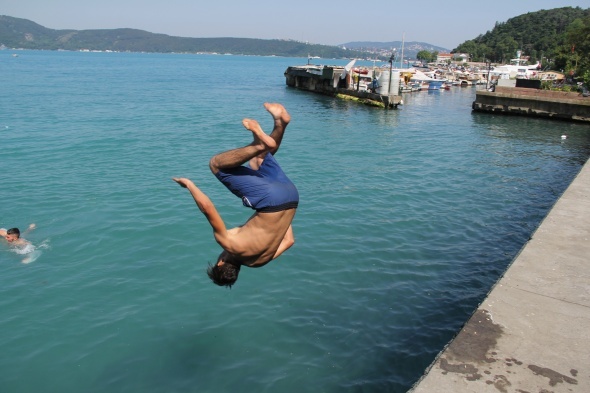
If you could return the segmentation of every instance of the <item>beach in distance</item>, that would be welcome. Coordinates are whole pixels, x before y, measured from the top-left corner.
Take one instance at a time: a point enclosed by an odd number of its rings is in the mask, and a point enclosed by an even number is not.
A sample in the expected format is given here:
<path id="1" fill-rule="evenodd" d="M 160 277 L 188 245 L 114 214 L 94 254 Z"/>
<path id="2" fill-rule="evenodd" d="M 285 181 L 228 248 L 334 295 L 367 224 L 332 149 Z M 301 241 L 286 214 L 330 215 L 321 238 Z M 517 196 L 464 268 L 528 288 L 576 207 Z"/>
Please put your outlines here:
<path id="1" fill-rule="evenodd" d="M 1 348 L 0 390 L 4 392 L 142 392 L 406 392 L 462 326 L 584 164 L 590 153 L 588 125 L 529 118 L 472 113 L 475 87 L 410 93 L 396 110 L 379 109 L 286 87 L 284 73 L 288 66 L 305 64 L 308 59 L 275 57 L 31 51 L 0 50 L 0 72 L 4 76 L 0 98 L 1 228 L 38 226 L 26 236 L 39 254 L 29 264 L 5 242 L 0 243 Z M 214 154 L 251 143 L 252 135 L 240 124 L 244 117 L 256 119 L 268 134 L 273 126 L 263 102 L 281 102 L 292 117 L 276 159 L 300 192 L 300 202 L 293 224 L 296 244 L 279 258 L 261 269 L 244 269 L 232 290 L 212 285 L 205 271 L 221 252 L 206 221 L 187 192 L 172 181 L 173 177 L 188 177 L 211 197 L 229 228 L 243 223 L 252 213 L 211 174 L 208 164 Z M 317 63 L 345 65 L 347 60 L 317 59 Z"/>

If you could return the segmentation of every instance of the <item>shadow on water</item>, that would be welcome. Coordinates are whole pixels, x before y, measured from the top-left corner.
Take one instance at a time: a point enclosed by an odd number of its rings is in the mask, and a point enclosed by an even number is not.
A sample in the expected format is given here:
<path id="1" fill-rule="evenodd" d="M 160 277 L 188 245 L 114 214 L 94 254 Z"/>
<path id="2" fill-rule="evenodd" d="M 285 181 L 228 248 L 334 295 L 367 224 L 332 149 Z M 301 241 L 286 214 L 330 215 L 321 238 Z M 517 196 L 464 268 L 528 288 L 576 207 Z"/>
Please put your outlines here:
<path id="1" fill-rule="evenodd" d="M 213 344 L 219 338 L 208 334 L 181 334 L 176 329 L 166 332 L 159 332 L 160 341 L 156 343 L 152 342 L 137 346 L 131 349 L 127 348 L 122 354 L 113 356 L 110 363 L 97 375 L 90 392 L 119 391 L 178 392 L 203 392 L 226 391 L 228 380 L 221 378 L 199 378 L 200 375 L 206 375 L 212 373 L 224 373 L 224 365 L 219 363 L 220 358 L 218 352 Z M 145 363 L 153 364 L 150 370 L 142 367 Z M 158 359 L 155 365 L 149 359 Z M 240 386 L 234 386 L 237 390 Z"/>

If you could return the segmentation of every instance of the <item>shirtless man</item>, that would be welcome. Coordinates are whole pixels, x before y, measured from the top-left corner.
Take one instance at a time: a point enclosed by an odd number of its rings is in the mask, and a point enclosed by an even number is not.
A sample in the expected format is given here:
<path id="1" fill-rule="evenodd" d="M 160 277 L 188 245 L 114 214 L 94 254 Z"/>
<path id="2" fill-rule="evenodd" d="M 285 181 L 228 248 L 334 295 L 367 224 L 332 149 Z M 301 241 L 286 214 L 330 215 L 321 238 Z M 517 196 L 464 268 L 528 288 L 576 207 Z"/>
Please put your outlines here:
<path id="1" fill-rule="evenodd" d="M 242 122 L 243 126 L 253 134 L 253 142 L 246 146 L 221 153 L 211 158 L 209 165 L 212 172 L 229 190 L 241 199 L 244 205 L 256 211 L 243 226 L 227 229 L 220 215 L 211 201 L 191 180 L 184 178 L 172 178 L 175 182 L 188 189 L 200 210 L 206 217 L 213 229 L 215 239 L 223 249 L 215 264 L 208 267 L 207 274 L 216 285 L 231 287 L 237 279 L 241 266 L 260 267 L 278 257 L 295 243 L 291 224 L 295 214 L 299 199 L 298 190 L 283 172 L 274 157 L 281 143 L 285 129 L 290 121 L 290 115 L 280 103 L 264 103 L 265 108 L 273 116 L 274 128 L 270 135 L 265 134 L 257 121 L 245 118 Z M 241 166 L 249 161 L 249 167 Z"/>
<path id="2" fill-rule="evenodd" d="M 21 236 L 20 230 L 17 228 L 11 228 L 7 230 L 3 228 L 0 228 L 0 236 L 5 238 L 7 242 L 15 246 L 25 246 L 30 243 L 23 238 L 19 237 Z M 36 225 L 34 224 L 30 224 L 23 234 L 28 232 L 36 228 Z"/>

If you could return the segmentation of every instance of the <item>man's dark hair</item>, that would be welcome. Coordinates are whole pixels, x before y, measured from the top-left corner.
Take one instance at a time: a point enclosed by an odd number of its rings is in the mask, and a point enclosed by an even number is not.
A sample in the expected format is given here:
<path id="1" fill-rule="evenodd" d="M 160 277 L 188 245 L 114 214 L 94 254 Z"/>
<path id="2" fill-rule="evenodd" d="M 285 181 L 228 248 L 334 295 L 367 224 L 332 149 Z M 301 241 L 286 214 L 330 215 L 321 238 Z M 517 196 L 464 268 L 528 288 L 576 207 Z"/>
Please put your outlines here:
<path id="1" fill-rule="evenodd" d="M 220 266 L 216 264 L 209 264 L 207 269 L 207 273 L 210 279 L 217 285 L 222 286 L 226 286 L 230 288 L 237 280 L 240 269 L 240 265 L 235 265 L 227 262 Z"/>
<path id="2" fill-rule="evenodd" d="M 18 239 L 19 237 L 20 239 L 20 232 L 18 228 L 11 228 L 7 230 L 6 234 L 9 235 L 16 235 Z"/>

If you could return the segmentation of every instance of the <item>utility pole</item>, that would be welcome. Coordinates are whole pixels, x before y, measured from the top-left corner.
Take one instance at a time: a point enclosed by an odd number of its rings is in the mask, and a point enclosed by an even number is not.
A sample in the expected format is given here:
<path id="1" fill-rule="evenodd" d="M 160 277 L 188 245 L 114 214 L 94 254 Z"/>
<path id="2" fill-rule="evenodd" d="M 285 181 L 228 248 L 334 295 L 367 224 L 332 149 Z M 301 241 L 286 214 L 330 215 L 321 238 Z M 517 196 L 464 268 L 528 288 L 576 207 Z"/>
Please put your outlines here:
<path id="1" fill-rule="evenodd" d="M 392 49 L 392 53 L 389 60 L 390 66 L 389 78 L 388 95 L 391 95 L 392 77 L 392 72 L 393 64 L 395 57 L 395 49 Z"/>

